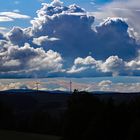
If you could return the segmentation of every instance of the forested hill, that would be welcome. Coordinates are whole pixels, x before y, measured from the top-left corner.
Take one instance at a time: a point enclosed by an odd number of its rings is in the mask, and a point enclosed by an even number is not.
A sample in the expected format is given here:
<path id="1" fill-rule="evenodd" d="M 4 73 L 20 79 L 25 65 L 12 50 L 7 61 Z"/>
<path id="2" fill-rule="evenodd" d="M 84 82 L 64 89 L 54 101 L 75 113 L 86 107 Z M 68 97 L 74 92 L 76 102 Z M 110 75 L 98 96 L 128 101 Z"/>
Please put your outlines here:
<path id="1" fill-rule="evenodd" d="M 17 131 L 33 133 L 37 133 L 51 135 L 59 136 L 64 138 L 64 140 L 78 139 L 85 140 L 92 138 L 96 140 L 102 139 L 115 140 L 130 140 L 134 140 L 135 136 L 139 135 L 140 125 L 140 93 L 111 93 L 101 92 L 96 93 L 80 92 L 76 90 L 73 94 L 58 91 L 52 92 L 37 91 L 27 90 L 11 90 L 7 91 L 0 92 L 0 129 L 12 130 Z"/>

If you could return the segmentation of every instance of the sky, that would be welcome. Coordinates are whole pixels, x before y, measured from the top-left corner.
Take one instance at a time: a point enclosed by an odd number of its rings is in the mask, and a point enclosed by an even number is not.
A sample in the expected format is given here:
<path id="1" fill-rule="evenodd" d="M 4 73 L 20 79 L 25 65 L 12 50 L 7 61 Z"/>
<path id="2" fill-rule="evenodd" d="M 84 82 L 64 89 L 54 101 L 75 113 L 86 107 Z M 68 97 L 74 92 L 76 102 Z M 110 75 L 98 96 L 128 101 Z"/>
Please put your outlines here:
<path id="1" fill-rule="evenodd" d="M 77 89 L 80 91 L 87 91 L 91 92 L 100 91 L 106 91 L 120 92 L 125 93 L 125 92 L 129 93 L 138 92 L 140 91 L 140 78 L 138 77 L 116 77 L 118 78 L 110 77 L 97 77 L 95 78 L 71 78 L 72 84 L 72 90 Z M 0 90 L 11 90 L 15 89 L 30 90 L 37 90 L 37 86 L 36 83 L 38 83 L 38 88 L 39 90 L 48 91 L 70 91 L 70 79 L 68 78 L 60 78 L 56 77 L 58 78 L 51 78 L 29 79 L 1 79 L 0 84 Z"/>
<path id="2" fill-rule="evenodd" d="M 91 77 L 106 77 L 129 76 L 140 76 L 140 30 L 139 26 L 140 22 L 140 0 L 69 0 L 62 0 L 64 1 L 56 0 L 2 0 L 0 6 L 0 78 L 35 78 L 58 77 L 76 78 Z"/>
<path id="3" fill-rule="evenodd" d="M 11 22 L 9 18 L 9 22 L 7 18 L 3 19 L 3 16 L 0 16 L 0 26 L 1 26 L 0 30 L 3 30 L 4 32 L 4 28 L 7 31 L 6 29 L 10 29 L 14 26 L 26 27 L 30 26 L 30 20 L 34 18 L 36 15 L 36 11 L 40 9 L 41 8 L 41 4 L 47 2 L 45 3 L 49 3 L 53 0 L 5 0 L 7 1 L 3 0 L 1 2 L 0 8 L 0 12 L 11 12 L 18 13 L 22 15 L 26 15 L 29 17 L 25 18 L 15 18 Z M 105 4 L 111 1 L 112 0 L 68 0 L 70 1 L 67 0 L 63 1 L 65 5 L 75 4 L 79 5 L 84 8 L 88 10 L 89 11 L 95 11 L 96 7 L 97 6 L 101 6 L 99 5 Z M 6 17 L 9 15 L 5 15 Z"/>

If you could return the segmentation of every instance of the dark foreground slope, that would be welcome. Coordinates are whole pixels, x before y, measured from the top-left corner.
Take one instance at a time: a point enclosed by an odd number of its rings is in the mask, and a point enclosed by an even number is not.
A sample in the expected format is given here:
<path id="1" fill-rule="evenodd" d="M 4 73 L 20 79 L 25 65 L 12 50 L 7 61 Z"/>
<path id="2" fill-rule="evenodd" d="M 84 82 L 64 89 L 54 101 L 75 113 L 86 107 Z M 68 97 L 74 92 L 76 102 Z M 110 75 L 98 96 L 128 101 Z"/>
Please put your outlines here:
<path id="1" fill-rule="evenodd" d="M 58 140 L 62 139 L 59 137 L 46 135 L 34 134 L 30 133 L 26 133 L 13 131 L 2 131 L 1 129 L 0 134 L 0 140 Z"/>
<path id="2" fill-rule="evenodd" d="M 29 91 L 15 90 L 10 91 L 0 92 L 0 129 L 19 131 L 25 132 L 45 134 L 60 136 L 65 140 L 77 139 L 84 140 L 90 139 L 97 140 L 101 139 L 116 140 L 134 140 L 139 137 L 140 131 L 140 93 L 107 93 L 93 94 L 85 92 L 80 92 L 76 91 L 72 94 L 57 92 Z"/>

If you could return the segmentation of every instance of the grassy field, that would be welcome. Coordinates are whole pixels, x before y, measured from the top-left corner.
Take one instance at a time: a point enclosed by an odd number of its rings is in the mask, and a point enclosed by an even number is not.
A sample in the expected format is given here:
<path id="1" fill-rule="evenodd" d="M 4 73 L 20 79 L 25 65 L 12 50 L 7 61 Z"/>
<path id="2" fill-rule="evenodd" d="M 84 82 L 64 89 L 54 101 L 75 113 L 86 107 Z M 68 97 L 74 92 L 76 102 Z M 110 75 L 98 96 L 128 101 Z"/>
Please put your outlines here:
<path id="1" fill-rule="evenodd" d="M 0 140 L 60 140 L 61 138 L 60 137 L 52 136 L 45 135 L 33 134 L 19 132 L 11 131 L 6 131 L 0 130 Z"/>

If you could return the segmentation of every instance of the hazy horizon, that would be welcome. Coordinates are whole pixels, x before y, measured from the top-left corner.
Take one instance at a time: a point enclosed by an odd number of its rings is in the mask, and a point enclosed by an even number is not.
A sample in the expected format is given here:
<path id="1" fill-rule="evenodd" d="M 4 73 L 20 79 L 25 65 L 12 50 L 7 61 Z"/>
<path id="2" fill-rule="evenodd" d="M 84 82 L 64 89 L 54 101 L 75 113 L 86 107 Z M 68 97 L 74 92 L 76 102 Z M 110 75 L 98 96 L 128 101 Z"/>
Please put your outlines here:
<path id="1" fill-rule="evenodd" d="M 103 77 L 85 78 L 68 78 L 64 77 L 50 78 L 32 78 L 14 79 L 1 79 L 0 86 L 1 92 L 2 90 L 19 89 L 29 89 L 36 90 L 37 83 L 38 85 L 39 90 L 48 91 L 57 91 L 55 90 L 64 91 L 70 91 L 70 80 L 72 83 L 72 90 L 77 89 L 80 91 L 87 91 L 91 92 L 98 91 L 104 91 L 123 92 L 129 92 L 127 93 L 134 92 L 140 92 L 140 77 L 131 77 L 125 76 L 127 77 L 121 76 L 119 77 Z"/>

